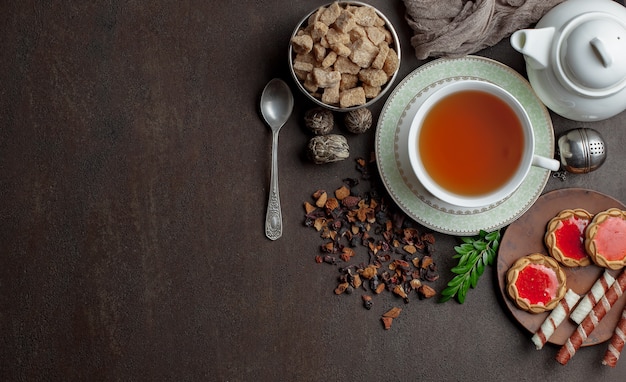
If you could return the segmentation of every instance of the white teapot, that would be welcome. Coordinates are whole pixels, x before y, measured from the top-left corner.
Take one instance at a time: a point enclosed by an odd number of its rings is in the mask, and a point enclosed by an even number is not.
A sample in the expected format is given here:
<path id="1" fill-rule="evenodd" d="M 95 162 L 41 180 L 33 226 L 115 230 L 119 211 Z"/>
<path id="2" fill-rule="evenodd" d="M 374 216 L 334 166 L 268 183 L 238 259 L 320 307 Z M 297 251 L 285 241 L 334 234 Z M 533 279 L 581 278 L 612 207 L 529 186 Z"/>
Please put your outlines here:
<path id="1" fill-rule="evenodd" d="M 538 96 L 547 107 L 563 117 L 578 121 L 595 121 L 609 118 L 626 110 L 626 7 L 611 0 L 568 0 L 552 8 L 537 24 L 535 29 L 527 29 L 516 31 L 510 38 L 512 47 L 524 55 L 529 82 Z"/>

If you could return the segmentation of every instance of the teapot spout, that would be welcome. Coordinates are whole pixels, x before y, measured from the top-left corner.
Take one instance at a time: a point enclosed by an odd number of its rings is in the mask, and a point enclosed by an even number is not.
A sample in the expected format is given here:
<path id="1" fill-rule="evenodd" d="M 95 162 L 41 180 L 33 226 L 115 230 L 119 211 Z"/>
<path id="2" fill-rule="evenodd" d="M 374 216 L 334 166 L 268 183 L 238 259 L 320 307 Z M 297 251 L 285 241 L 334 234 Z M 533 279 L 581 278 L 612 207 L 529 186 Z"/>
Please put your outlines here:
<path id="1" fill-rule="evenodd" d="M 555 31 L 555 27 L 546 27 L 548 28 L 528 29 L 519 30 L 513 33 L 510 39 L 510 42 L 513 48 L 524 55 L 526 60 L 532 68 L 537 70 L 544 69 L 549 66 L 550 50 Z"/>

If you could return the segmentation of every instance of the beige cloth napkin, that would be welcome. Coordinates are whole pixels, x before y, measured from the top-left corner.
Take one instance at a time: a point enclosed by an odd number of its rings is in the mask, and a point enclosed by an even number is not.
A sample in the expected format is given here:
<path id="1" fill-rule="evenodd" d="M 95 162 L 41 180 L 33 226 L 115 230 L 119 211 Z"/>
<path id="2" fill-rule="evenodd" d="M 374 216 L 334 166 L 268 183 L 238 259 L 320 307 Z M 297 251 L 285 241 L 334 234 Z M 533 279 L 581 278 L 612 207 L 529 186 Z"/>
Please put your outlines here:
<path id="1" fill-rule="evenodd" d="M 429 57 L 456 57 L 476 52 L 487 47 L 492 46 L 519 29 L 527 28 L 538 21 L 548 10 L 565 0 L 407 0 L 403 0 L 406 8 L 406 19 L 414 33 L 411 42 L 418 59 L 425 59 Z"/>

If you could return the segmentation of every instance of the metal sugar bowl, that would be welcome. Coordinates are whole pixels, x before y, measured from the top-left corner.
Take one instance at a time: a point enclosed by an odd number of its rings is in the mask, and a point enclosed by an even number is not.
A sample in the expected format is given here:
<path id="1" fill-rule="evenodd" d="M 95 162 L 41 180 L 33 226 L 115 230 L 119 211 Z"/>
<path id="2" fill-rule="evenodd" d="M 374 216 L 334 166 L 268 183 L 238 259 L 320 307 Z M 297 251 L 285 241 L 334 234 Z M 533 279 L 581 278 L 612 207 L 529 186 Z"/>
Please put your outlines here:
<path id="1" fill-rule="evenodd" d="M 579 174 L 588 173 L 597 169 L 604 163 L 607 155 L 606 147 L 603 139 L 600 133 L 594 129 L 586 128 L 578 128 L 567 131 L 558 138 L 558 147 L 560 159 L 563 169 L 575 174 Z"/>

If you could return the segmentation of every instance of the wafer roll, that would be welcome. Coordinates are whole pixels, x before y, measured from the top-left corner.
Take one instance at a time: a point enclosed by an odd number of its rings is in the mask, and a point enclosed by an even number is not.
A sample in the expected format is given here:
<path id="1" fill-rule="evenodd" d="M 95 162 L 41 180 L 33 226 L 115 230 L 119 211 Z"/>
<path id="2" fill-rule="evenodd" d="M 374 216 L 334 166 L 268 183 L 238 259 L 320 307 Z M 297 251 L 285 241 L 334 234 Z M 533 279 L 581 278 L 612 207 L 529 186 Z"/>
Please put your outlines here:
<path id="1" fill-rule="evenodd" d="M 567 293 L 559 303 L 556 308 L 551 311 L 538 330 L 533 335 L 532 340 L 538 350 L 542 349 L 543 347 L 552 335 L 556 329 L 568 315 L 572 307 L 574 307 L 581 297 L 572 290 L 568 289 Z"/>
<path id="2" fill-rule="evenodd" d="M 594 307 L 587 316 L 576 329 L 561 348 L 556 356 L 556 360 L 564 366 L 573 357 L 575 353 L 581 346 L 591 332 L 592 332 L 623 293 L 626 288 L 626 270 L 622 270 L 616 280 L 606 293 Z"/>
<path id="3" fill-rule="evenodd" d="M 602 363 L 604 365 L 615 367 L 619 358 L 621 352 L 624 346 L 626 339 L 626 309 L 624 309 L 609 343 L 608 347 L 605 353 Z"/>
<path id="4" fill-rule="evenodd" d="M 608 270 L 605 270 L 603 274 L 596 281 L 588 292 L 572 312 L 570 317 L 576 324 L 580 324 L 594 306 L 602 297 L 611 286 L 615 280 L 615 278 L 609 274 Z"/>

